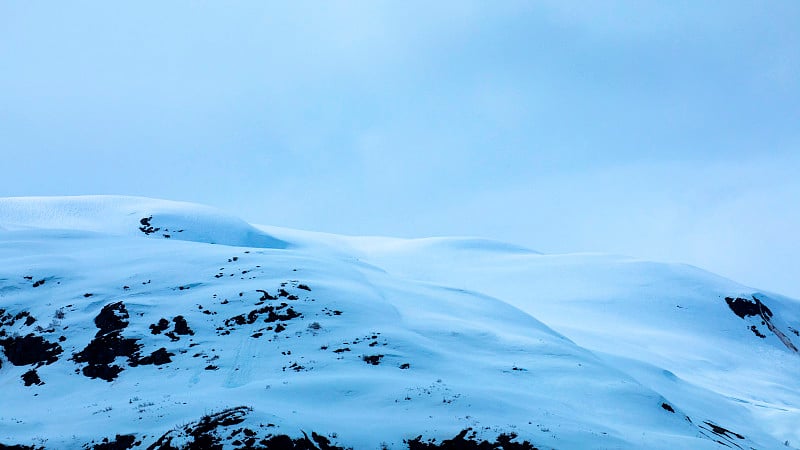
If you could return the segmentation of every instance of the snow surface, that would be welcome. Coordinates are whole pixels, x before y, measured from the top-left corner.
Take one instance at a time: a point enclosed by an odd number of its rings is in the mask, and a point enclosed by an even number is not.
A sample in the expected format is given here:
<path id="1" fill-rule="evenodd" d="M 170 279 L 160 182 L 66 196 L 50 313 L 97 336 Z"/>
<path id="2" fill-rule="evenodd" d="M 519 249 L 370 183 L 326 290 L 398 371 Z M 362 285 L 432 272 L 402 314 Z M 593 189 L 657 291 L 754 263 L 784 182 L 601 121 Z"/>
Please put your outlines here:
<path id="1" fill-rule="evenodd" d="M 357 449 L 407 448 L 417 436 L 440 443 L 466 429 L 491 442 L 503 433 L 542 449 L 632 449 L 800 448 L 800 355 L 790 347 L 800 347 L 800 304 L 795 300 L 743 286 L 693 267 L 596 254 L 548 255 L 504 243 L 468 238 L 397 239 L 348 237 L 252 225 L 210 208 L 184 203 L 128 197 L 0 198 L 0 444 L 53 448 L 81 448 L 118 435 L 135 435 L 134 448 L 158 448 L 159 438 L 172 437 L 172 446 L 190 448 L 192 438 L 181 430 L 205 416 L 244 405 L 237 427 L 246 427 L 260 438 L 285 434 L 297 439 L 315 432 L 339 446 Z M 96 378 L 83 357 L 112 337 L 140 346 L 134 356 L 121 354 L 101 366 L 122 369 L 111 379 Z M 25 336 L 49 343 L 51 360 L 26 361 L 17 353 Z M 767 307 L 771 314 L 738 316 L 725 297 L 749 308 Z M 244 448 L 234 435 L 221 441 L 225 448 Z M 41 380 L 26 387 L 32 370 Z M 181 316 L 192 333 L 180 329 Z"/>

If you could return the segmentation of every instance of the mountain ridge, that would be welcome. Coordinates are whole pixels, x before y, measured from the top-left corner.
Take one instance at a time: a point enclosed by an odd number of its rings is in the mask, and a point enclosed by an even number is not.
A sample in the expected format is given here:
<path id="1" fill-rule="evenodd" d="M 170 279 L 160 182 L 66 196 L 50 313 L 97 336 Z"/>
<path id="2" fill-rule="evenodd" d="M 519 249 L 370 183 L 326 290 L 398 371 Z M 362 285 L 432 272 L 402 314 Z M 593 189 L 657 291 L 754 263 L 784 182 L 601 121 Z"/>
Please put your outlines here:
<path id="1" fill-rule="evenodd" d="M 6 409 L 0 416 L 0 444 L 51 448 L 135 448 L 737 448 L 785 448 L 800 439 L 792 424 L 800 422 L 800 399 L 794 378 L 800 358 L 774 330 L 795 346 L 800 342 L 800 309 L 796 300 L 759 292 L 694 268 L 602 255 L 544 255 L 516 246 L 471 238 L 407 240 L 336 236 L 252 225 L 207 207 L 142 198 L 106 197 L 0 199 L 0 347 L 0 384 L 4 387 Z"/>

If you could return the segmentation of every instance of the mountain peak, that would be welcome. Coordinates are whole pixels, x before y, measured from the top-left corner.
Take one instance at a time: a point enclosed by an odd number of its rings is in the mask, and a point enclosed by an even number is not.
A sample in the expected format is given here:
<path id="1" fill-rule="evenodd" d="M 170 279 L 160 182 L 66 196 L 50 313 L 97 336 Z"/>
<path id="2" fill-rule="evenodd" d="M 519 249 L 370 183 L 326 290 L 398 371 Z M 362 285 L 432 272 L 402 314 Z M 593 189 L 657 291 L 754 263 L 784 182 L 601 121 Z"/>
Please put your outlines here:
<path id="1" fill-rule="evenodd" d="M 236 217 L 210 207 L 197 204 L 139 197 L 102 195 L 98 196 L 0 198 L 0 226 L 7 230 L 35 229 L 80 231 L 116 235 L 143 235 L 151 237 L 236 246 L 260 248 L 284 248 L 286 243 L 256 228 Z"/>

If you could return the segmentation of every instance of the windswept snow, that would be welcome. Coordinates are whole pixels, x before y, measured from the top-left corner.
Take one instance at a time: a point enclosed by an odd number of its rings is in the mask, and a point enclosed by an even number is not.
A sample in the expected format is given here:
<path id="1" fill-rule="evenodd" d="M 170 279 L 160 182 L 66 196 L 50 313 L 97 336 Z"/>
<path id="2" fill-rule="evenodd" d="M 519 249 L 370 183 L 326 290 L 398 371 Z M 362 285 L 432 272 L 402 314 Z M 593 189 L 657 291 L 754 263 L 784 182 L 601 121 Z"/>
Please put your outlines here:
<path id="1" fill-rule="evenodd" d="M 147 199 L 107 196 L 0 199 L 0 383 L 4 392 L 0 414 L 0 444 L 50 448 L 339 448 L 372 449 L 472 448 L 482 442 L 495 449 L 782 448 L 800 443 L 799 355 L 786 342 L 800 346 L 800 306 L 794 300 L 745 287 L 695 268 L 600 255 L 545 255 L 513 245 L 468 238 L 397 239 L 347 237 L 255 226 L 203 206 Z M 730 305 L 737 298 L 762 308 L 758 314 L 737 313 Z"/>
<path id="2" fill-rule="evenodd" d="M 266 248 L 283 248 L 287 244 L 257 229 L 238 218 L 209 207 L 189 203 L 134 197 L 108 196 L 77 196 L 79 197 L 0 198 L 0 226 L 8 230 L 33 229 L 82 231 L 124 236 L 143 234 L 155 237 L 223 245 Z"/>

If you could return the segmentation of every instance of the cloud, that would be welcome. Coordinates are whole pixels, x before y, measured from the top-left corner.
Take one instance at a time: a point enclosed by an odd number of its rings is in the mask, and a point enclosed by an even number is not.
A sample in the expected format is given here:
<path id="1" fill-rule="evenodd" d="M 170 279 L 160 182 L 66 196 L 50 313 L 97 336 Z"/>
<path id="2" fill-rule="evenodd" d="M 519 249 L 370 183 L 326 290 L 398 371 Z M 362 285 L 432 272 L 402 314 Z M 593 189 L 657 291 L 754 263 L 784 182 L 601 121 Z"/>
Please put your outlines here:
<path id="1" fill-rule="evenodd" d="M 784 206 L 796 201 L 798 183 L 787 168 L 796 167 L 800 113 L 798 3 L 781 1 L 766 9 L 745 1 L 725 4 L 621 1 L 597 3 L 546 0 L 542 2 L 348 2 L 238 3 L 156 2 L 109 6 L 98 2 L 40 6 L 32 3 L 3 3 L 0 8 L 0 150 L 6 171 L 0 195 L 40 195 L 118 193 L 188 200 L 220 206 L 255 222 L 346 233 L 412 236 L 466 234 L 509 240 L 547 251 L 599 250 L 691 262 L 769 288 L 794 292 L 786 249 L 796 249 L 787 236 L 798 219 Z M 779 267 L 752 261 L 783 261 Z M 759 220 L 741 218 L 752 211 Z"/>

